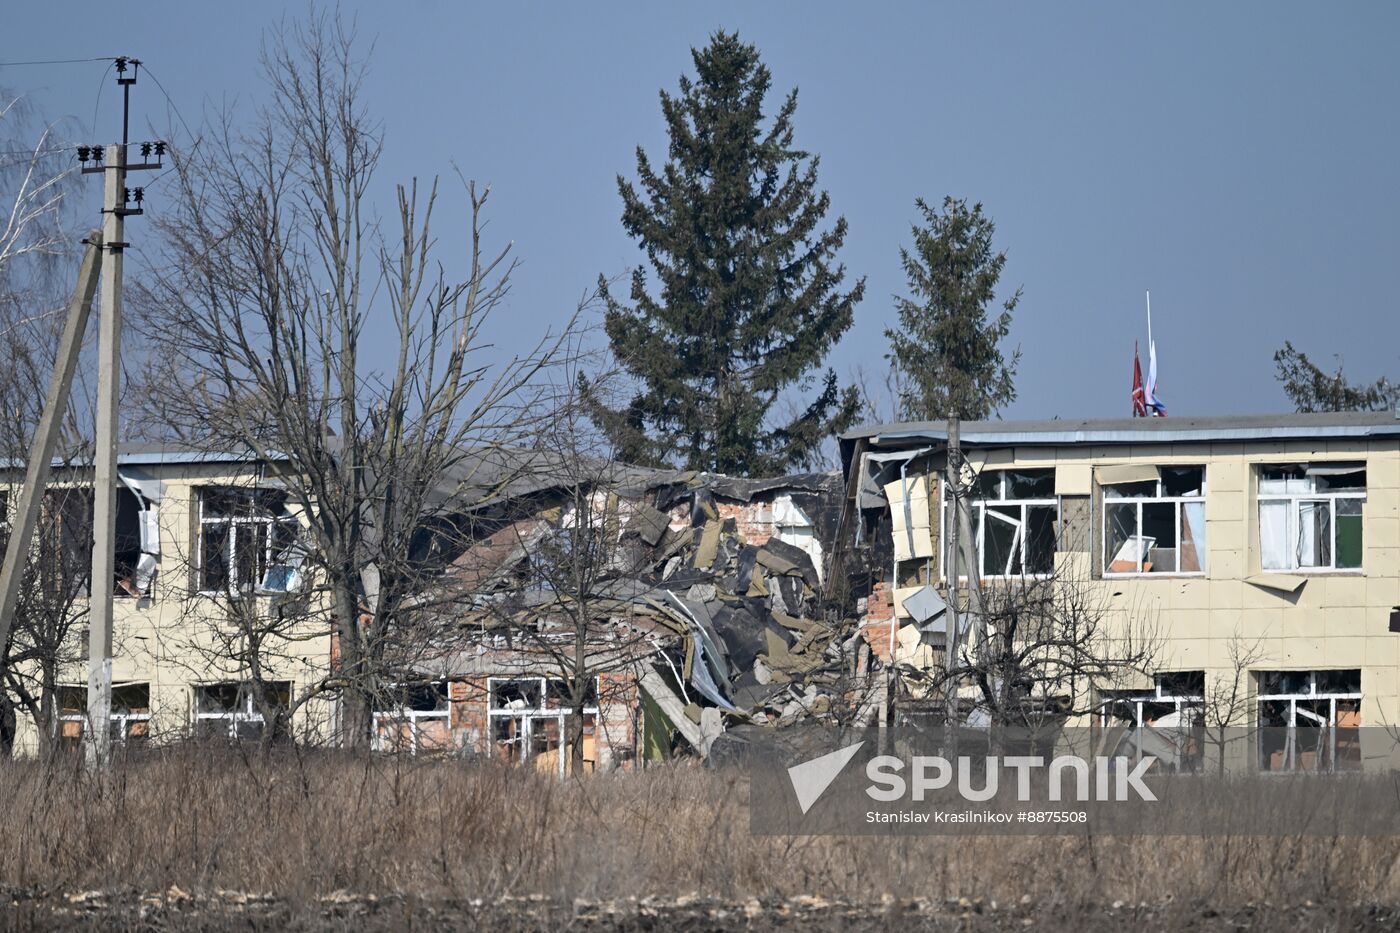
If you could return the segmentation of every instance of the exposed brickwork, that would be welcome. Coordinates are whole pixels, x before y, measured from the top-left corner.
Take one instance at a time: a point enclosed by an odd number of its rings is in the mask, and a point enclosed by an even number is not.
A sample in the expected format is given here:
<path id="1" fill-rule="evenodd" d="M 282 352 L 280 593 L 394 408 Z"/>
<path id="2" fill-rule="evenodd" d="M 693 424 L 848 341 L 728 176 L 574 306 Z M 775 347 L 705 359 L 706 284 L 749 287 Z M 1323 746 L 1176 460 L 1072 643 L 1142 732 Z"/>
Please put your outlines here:
<path id="1" fill-rule="evenodd" d="M 600 701 L 597 734 L 602 769 L 630 766 L 635 759 L 637 748 L 638 693 L 635 678 L 629 671 L 602 673 L 599 678 Z"/>
<path id="2" fill-rule="evenodd" d="M 599 768 L 603 770 L 619 767 L 629 767 L 636 755 L 638 692 L 634 675 L 626 671 L 604 673 L 599 675 L 599 711 L 595 731 Z M 488 755 L 493 753 L 490 728 L 488 679 L 485 675 L 452 681 L 449 685 L 450 715 L 453 747 L 462 753 L 472 755 Z"/>
<path id="3" fill-rule="evenodd" d="M 479 755 L 487 753 L 489 738 L 487 678 L 482 677 L 452 682 L 449 686 L 450 714 L 449 718 L 453 735 L 453 745 L 462 752 Z"/>
<path id="4" fill-rule="evenodd" d="M 894 619 L 894 610 L 891 586 L 886 581 L 879 581 L 874 586 L 867 602 L 865 620 L 872 623 L 888 621 Z"/>
<path id="5" fill-rule="evenodd" d="M 888 662 L 891 656 L 890 647 L 892 637 L 891 628 L 897 624 L 893 621 L 863 624 L 860 629 L 861 634 L 870 645 L 872 653 L 883 661 Z"/>
<path id="6" fill-rule="evenodd" d="M 738 504 L 721 502 L 717 504 L 721 520 L 733 519 L 738 533 L 748 545 L 761 546 L 767 543 L 774 533 L 773 511 L 770 503 L 758 503 Z"/>

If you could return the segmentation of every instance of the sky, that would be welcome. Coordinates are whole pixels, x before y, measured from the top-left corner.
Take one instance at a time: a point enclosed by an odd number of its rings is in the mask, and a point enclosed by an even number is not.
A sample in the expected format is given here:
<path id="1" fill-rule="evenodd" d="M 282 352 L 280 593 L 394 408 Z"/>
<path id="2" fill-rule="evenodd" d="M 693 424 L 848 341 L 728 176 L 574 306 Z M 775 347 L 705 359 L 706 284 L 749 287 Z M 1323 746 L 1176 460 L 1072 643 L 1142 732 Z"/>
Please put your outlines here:
<path id="1" fill-rule="evenodd" d="M 1400 378 L 1400 319 L 1394 275 L 1400 253 L 1400 4 L 1259 2 L 1147 4 L 1099 3 L 479 3 L 402 0 L 340 6 L 373 49 L 366 100 L 387 133 L 379 211 L 391 214 L 391 182 L 442 174 L 447 208 L 439 230 L 449 261 L 461 255 L 464 212 L 453 169 L 492 187 L 487 235 L 511 242 L 521 265 L 492 335 L 500 355 L 526 351 L 544 331 L 561 326 L 599 275 L 625 274 L 644 257 L 621 227 L 616 175 L 634 176 L 638 144 L 660 161 L 666 143 L 657 94 L 691 69 L 690 51 L 722 27 L 757 45 L 780 93 L 799 88 L 795 144 L 821 156 L 819 182 L 851 227 L 840 257 L 851 278 L 866 277 L 866 295 L 829 362 L 847 382 L 861 369 L 873 390 L 882 385 L 894 294 L 906 292 L 898 249 L 909 242 L 916 197 L 978 200 L 996 223 L 996 244 L 1009 254 L 1001 282 L 1024 290 L 1009 340 L 1022 351 L 1015 402 L 1001 412 L 1007 419 L 1128 416 L 1134 341 L 1146 342 L 1145 291 L 1151 290 L 1161 395 L 1173 416 L 1286 411 L 1290 407 L 1274 377 L 1273 352 L 1287 339 L 1329 368 L 1341 361 L 1353 379 Z M 256 57 L 264 36 L 307 7 L 148 1 L 141 4 L 10 3 L 0 14 L 0 62 L 133 55 L 160 84 L 142 79 L 133 96 L 133 125 L 168 133 L 176 145 L 215 107 L 254 105 L 263 94 Z M 0 87 L 24 92 L 42 113 L 90 126 L 94 143 L 117 138 L 120 97 L 101 63 L 0 67 Z M 147 212 L 161 209 L 158 184 L 148 193 Z M 134 220 L 126 237 L 140 245 L 142 231 Z"/>

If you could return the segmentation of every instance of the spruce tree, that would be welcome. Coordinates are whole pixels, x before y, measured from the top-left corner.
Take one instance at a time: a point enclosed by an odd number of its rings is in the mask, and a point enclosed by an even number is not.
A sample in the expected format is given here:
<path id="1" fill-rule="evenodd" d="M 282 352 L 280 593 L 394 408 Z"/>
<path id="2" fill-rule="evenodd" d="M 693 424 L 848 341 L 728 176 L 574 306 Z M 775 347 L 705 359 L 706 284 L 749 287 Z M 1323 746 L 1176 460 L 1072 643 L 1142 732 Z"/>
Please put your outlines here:
<path id="1" fill-rule="evenodd" d="M 1014 376 L 1020 356 L 1019 348 L 1007 359 L 999 345 L 1009 332 L 1011 317 L 1022 295 L 1019 289 L 1003 303 L 1001 312 L 989 320 L 988 314 L 1006 258 L 1005 252 L 994 252 L 992 242 L 995 226 L 978 202 L 970 210 L 965 200 L 945 198 L 941 211 L 930 208 L 923 199 L 915 200 L 924 222 L 913 226 L 914 250 L 901 248 L 901 259 L 912 295 L 895 299 L 901 327 L 885 331 L 892 347 L 889 356 L 898 373 L 899 416 L 908 420 L 941 420 L 952 414 L 967 420 L 984 420 L 1015 399 Z"/>
<path id="2" fill-rule="evenodd" d="M 754 46 L 719 31 L 703 50 L 691 49 L 696 77 L 681 76 L 678 95 L 659 94 L 669 137 L 668 159 L 659 172 L 640 146 L 637 151 L 637 187 L 619 175 L 623 226 L 646 254 L 655 290 L 643 265 L 631 275 L 630 303 L 621 300 L 599 279 L 606 306 L 605 328 L 619 365 L 631 378 L 636 392 L 620 411 L 594 403 L 593 414 L 624 460 L 738 474 L 770 475 L 813 463 L 823 439 L 853 422 L 859 401 L 855 388 L 840 389 L 834 371 L 819 372 L 825 355 L 850 325 L 865 283 L 841 291 L 845 270 L 834 258 L 848 231 L 844 217 L 822 231 L 830 197 L 817 188 L 818 158 L 793 147 L 794 89 L 769 121 L 763 108 L 772 78 Z M 774 406 L 807 394 L 788 419 L 774 418 Z"/>
<path id="3" fill-rule="evenodd" d="M 1295 349 L 1290 341 L 1285 341 L 1284 347 L 1274 354 L 1277 371 L 1276 378 L 1283 383 L 1284 390 L 1298 412 L 1327 412 L 1384 410 L 1400 404 L 1400 386 L 1383 377 L 1373 383 L 1361 384 L 1352 383 L 1344 376 L 1340 362 L 1335 373 L 1327 373 L 1310 360 L 1306 354 Z"/>

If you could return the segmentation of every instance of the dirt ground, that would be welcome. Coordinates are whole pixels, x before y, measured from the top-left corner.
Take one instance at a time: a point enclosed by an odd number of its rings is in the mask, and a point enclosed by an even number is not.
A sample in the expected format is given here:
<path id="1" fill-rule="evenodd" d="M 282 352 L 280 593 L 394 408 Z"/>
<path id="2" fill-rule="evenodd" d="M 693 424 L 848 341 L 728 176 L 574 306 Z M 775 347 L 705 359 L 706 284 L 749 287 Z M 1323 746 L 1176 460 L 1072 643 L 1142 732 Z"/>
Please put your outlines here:
<path id="1" fill-rule="evenodd" d="M 163 893 L 4 891 L 0 927 L 4 931 L 110 930 L 127 931 L 308 931 L 488 930 L 511 931 L 681 931 L 687 933 L 716 930 L 793 931 L 957 930 L 967 933 L 1014 931 L 1186 931 L 1239 933 L 1248 930 L 1400 930 L 1400 906 L 1303 903 L 1293 904 L 1246 904 L 1223 909 L 1204 904 L 1167 899 L 1154 904 L 1036 902 L 1028 897 L 1010 904 L 980 899 L 887 899 L 869 903 L 853 903 L 814 897 L 727 902 L 696 897 L 632 899 L 559 903 L 540 898 L 507 898 L 494 901 L 361 896 L 337 893 L 307 903 L 229 892 L 195 895 L 176 888 Z"/>

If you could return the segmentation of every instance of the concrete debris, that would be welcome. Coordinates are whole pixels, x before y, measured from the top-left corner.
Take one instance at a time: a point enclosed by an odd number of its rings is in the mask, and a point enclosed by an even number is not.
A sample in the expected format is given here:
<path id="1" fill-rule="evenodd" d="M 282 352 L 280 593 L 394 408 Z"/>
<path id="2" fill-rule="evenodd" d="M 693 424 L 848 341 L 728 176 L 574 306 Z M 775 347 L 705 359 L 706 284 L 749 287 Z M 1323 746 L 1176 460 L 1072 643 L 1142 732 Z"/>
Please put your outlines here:
<path id="1" fill-rule="evenodd" d="M 855 636 L 859 621 L 833 610 L 822 583 L 829 571 L 813 559 L 822 540 L 832 541 L 844 491 L 839 476 L 818 473 L 754 482 L 687 472 L 658 474 L 652 483 L 636 480 L 614 501 L 624 516 L 620 538 L 635 566 L 595 585 L 587 604 L 619 624 L 654 631 L 650 657 L 642 657 L 637 684 L 653 711 L 702 757 L 725 728 L 742 723 L 790 724 L 866 702 L 851 689 L 861 643 Z M 548 618 L 553 608 L 566 621 L 566 599 L 556 592 L 521 593 L 512 579 L 513 567 L 524 564 L 552 527 L 568 527 L 557 511 L 536 511 L 470 546 L 456 562 L 470 580 L 495 586 L 495 594 L 468 620 L 475 631 L 502 630 L 502 606 L 517 607 L 515 623 Z M 900 662 L 925 663 L 932 649 L 903 651 Z"/>

